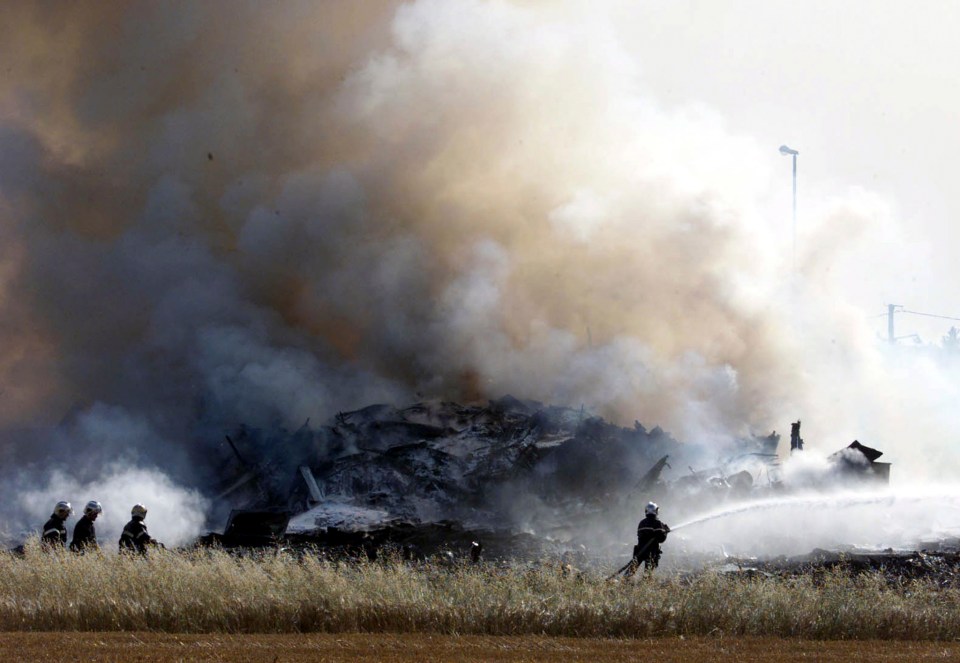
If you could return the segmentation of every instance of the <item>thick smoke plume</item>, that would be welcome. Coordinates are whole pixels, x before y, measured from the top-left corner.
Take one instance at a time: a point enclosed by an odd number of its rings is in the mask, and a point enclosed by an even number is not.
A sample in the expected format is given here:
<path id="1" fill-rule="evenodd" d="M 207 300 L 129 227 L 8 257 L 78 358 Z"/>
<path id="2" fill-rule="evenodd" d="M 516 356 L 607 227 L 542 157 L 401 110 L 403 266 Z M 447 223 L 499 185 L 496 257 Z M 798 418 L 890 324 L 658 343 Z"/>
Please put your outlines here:
<path id="1" fill-rule="evenodd" d="M 0 216 L 0 422 L 5 463 L 32 464 L 47 502 L 57 497 L 50 471 L 78 472 L 77 492 L 92 491 L 97 466 L 155 467 L 188 484 L 205 445 L 235 423 L 294 426 L 367 404 L 429 398 L 470 401 L 511 393 L 551 403 L 586 406 L 612 419 L 663 426 L 679 439 L 707 442 L 750 431 L 769 432 L 802 414 L 822 436 L 835 427 L 838 447 L 858 435 L 889 452 L 910 424 L 892 417 L 877 390 L 892 384 L 886 358 L 869 344 L 862 312 L 838 301 L 828 265 L 859 239 L 850 222 L 875 217 L 869 194 L 824 206 L 821 241 L 801 253 L 798 279 L 791 279 L 784 243 L 758 205 L 771 188 L 770 162 L 752 138 L 727 132 L 722 118 L 701 106 L 661 108 L 607 12 L 579 2 L 552 4 L 427 0 L 407 3 L 340 2 L 145 4 L 18 3 L 5 8 L 0 28 Z M 918 393 L 912 395 L 937 431 L 956 423 Z"/>

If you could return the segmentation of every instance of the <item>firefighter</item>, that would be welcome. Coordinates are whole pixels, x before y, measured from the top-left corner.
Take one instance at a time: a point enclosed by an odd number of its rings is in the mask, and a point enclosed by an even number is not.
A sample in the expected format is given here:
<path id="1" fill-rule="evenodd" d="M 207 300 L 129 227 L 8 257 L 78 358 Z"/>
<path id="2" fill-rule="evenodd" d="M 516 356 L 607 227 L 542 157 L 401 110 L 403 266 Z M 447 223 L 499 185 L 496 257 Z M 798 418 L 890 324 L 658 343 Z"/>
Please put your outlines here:
<path id="1" fill-rule="evenodd" d="M 660 544 L 664 542 L 670 530 L 669 526 L 658 519 L 659 506 L 650 501 L 645 508 L 645 518 L 639 522 L 637 533 L 638 537 L 638 542 L 634 549 L 634 556 L 625 574 L 628 577 L 632 576 L 642 562 L 646 571 L 650 572 L 658 566 L 661 554 Z"/>
<path id="2" fill-rule="evenodd" d="M 158 545 L 157 541 L 150 537 L 144 520 L 148 509 L 142 504 L 138 503 L 131 508 L 131 519 L 125 526 L 119 540 L 119 553 L 135 553 L 146 554 L 148 545 Z"/>
<path id="3" fill-rule="evenodd" d="M 474 541 L 471 544 L 470 554 L 471 562 L 474 564 L 479 564 L 482 560 L 482 556 L 483 546 L 482 542 Z"/>
<path id="4" fill-rule="evenodd" d="M 70 544 L 70 549 L 75 552 L 81 553 L 91 550 L 99 550 L 99 546 L 96 535 L 96 531 L 94 522 L 102 512 L 102 507 L 99 502 L 92 500 L 84 506 L 84 514 L 78 521 L 74 528 L 73 539 Z"/>
<path id="5" fill-rule="evenodd" d="M 41 537 L 41 541 L 45 549 L 65 549 L 67 538 L 67 532 L 65 524 L 66 519 L 72 514 L 72 508 L 70 503 L 66 501 L 60 501 L 56 505 L 50 518 L 43 527 Z"/>

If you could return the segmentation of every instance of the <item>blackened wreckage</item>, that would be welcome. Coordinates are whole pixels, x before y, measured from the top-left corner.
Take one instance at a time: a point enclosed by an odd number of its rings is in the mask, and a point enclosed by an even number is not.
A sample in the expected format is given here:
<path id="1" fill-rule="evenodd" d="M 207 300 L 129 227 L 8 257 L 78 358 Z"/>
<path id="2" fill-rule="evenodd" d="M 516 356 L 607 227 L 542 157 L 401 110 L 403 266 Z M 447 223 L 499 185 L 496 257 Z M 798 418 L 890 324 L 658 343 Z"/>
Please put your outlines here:
<path id="1" fill-rule="evenodd" d="M 778 434 L 736 440 L 720 450 L 677 441 L 658 427 L 649 431 L 637 421 L 631 429 L 613 425 L 580 409 L 557 407 L 506 397 L 483 406 L 438 402 L 419 403 L 401 409 L 381 404 L 338 414 L 325 426 L 267 430 L 242 427 L 226 436 L 220 448 L 218 500 L 232 510 L 225 533 L 203 536 L 200 543 L 230 548 L 293 543 L 373 556 L 386 547 L 409 557 L 449 550 L 469 551 L 481 540 L 487 557 L 534 556 L 595 546 L 611 520 L 630 521 L 649 496 L 694 508 L 788 491 L 781 479 Z M 829 459 L 836 470 L 827 481 L 889 480 L 889 464 L 875 462 L 880 452 L 855 442 Z M 790 445 L 794 453 L 802 449 L 799 420 L 793 426 Z"/>

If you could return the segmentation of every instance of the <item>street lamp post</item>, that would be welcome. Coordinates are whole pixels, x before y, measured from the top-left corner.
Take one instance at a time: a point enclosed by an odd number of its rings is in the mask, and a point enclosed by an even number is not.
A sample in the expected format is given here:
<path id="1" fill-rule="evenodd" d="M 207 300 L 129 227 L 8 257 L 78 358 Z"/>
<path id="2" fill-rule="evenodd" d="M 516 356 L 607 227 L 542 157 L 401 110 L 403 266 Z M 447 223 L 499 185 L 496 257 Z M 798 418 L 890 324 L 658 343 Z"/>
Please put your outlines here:
<path id="1" fill-rule="evenodd" d="M 783 155 L 788 155 L 792 156 L 792 216 L 793 226 L 792 230 L 793 238 L 793 269 L 795 275 L 796 273 L 796 258 L 797 236 L 796 205 L 797 207 L 797 158 L 799 151 L 792 149 L 786 145 L 780 145 L 779 152 Z"/>

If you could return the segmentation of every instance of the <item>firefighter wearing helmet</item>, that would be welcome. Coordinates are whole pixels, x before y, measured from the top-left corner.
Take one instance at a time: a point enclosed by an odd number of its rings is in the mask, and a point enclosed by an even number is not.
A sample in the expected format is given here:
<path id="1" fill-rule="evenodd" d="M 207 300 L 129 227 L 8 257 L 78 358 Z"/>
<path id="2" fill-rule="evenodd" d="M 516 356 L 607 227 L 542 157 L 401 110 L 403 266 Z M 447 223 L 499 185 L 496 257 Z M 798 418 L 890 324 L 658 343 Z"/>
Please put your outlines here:
<path id="1" fill-rule="evenodd" d="M 81 553 L 92 550 L 99 550 L 99 546 L 96 535 L 96 531 L 94 522 L 102 512 L 102 507 L 100 503 L 94 500 L 90 500 L 85 506 L 83 510 L 84 514 L 78 521 L 74 528 L 73 539 L 70 544 L 70 549 L 75 552 Z"/>
<path id="2" fill-rule="evenodd" d="M 44 548 L 49 550 L 58 549 L 65 549 L 67 538 L 67 530 L 65 524 L 66 519 L 72 514 L 72 508 L 70 503 L 66 501 L 60 501 L 55 506 L 52 514 L 49 520 L 44 524 L 41 536 L 41 541 Z"/>
<path id="3" fill-rule="evenodd" d="M 626 575 L 631 576 L 642 563 L 647 571 L 651 571 L 658 566 L 661 555 L 660 544 L 664 542 L 670 530 L 669 526 L 658 519 L 659 506 L 653 502 L 649 502 L 645 508 L 645 518 L 639 522 L 637 533 L 638 542 L 634 549 L 634 556 Z"/>
<path id="4" fill-rule="evenodd" d="M 148 545 L 158 545 L 157 541 L 150 537 L 144 520 L 147 513 L 146 506 L 138 503 L 131 508 L 131 519 L 125 526 L 119 540 L 119 553 L 133 553 L 146 554 Z"/>

